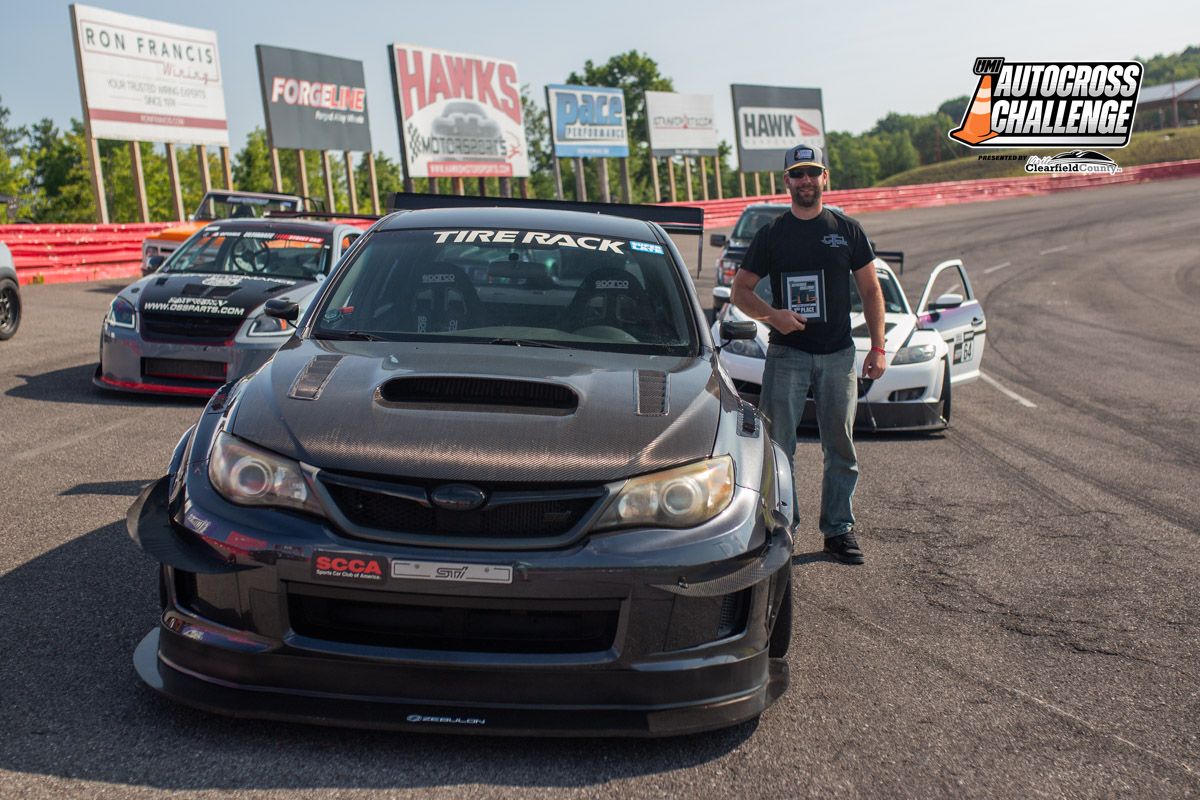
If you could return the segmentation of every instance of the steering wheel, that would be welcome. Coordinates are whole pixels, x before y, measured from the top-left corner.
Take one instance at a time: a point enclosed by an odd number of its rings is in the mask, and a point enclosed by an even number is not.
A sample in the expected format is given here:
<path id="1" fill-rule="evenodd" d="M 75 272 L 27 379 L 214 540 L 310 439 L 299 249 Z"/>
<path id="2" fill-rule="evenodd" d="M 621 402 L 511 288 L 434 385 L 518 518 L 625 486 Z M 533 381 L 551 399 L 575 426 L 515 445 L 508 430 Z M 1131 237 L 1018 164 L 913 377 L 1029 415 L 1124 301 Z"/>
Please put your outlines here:
<path id="1" fill-rule="evenodd" d="M 252 240 L 241 239 L 233 245 L 230 256 L 232 261 L 241 270 L 245 272 L 263 272 L 266 268 L 269 257 L 269 253 L 265 245 L 260 242 Z"/>
<path id="2" fill-rule="evenodd" d="M 614 268 L 602 268 L 589 273 L 582 282 L 566 311 L 565 330 L 572 331 L 588 327 L 606 326 L 624 331 L 645 321 L 645 309 L 648 305 L 649 297 L 636 277 L 625 270 Z"/>

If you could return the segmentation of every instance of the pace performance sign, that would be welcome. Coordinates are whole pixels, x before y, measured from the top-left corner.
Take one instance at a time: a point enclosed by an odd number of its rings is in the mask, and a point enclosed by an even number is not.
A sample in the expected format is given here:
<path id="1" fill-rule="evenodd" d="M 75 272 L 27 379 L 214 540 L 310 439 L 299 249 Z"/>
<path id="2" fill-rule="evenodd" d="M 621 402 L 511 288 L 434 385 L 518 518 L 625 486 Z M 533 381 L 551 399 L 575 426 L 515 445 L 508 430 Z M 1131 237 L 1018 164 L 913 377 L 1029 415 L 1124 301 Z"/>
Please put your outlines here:
<path id="1" fill-rule="evenodd" d="M 371 152 L 371 144 L 363 62 L 313 53 L 256 44 L 256 51 L 270 146 L 277 148 Z"/>
<path id="2" fill-rule="evenodd" d="M 709 95 L 687 94 L 647 91 L 645 97 L 649 139 L 652 157 L 694 156 L 714 156 L 718 154 L 718 142 L 714 121 L 715 117 L 713 96 Z"/>
<path id="3" fill-rule="evenodd" d="M 594 87 L 567 85 L 548 85 L 546 89 L 554 152 L 555 157 L 625 157 L 629 155 L 624 94 L 620 88 Z"/>
<path id="4" fill-rule="evenodd" d="M 408 177 L 529 177 L 529 166 L 515 62 L 397 43 L 388 46 L 403 156 Z"/>
<path id="5" fill-rule="evenodd" d="M 799 144 L 810 144 L 825 149 L 825 141 L 821 90 L 813 88 L 791 88 L 745 85 L 731 85 L 737 133 L 739 165 L 742 172 L 782 171 L 786 151 Z"/>
<path id="6" fill-rule="evenodd" d="M 225 146 L 229 144 L 223 89 L 223 80 L 215 32 L 74 4 L 71 8 L 76 57 L 82 83 L 84 107 L 94 138 Z"/>

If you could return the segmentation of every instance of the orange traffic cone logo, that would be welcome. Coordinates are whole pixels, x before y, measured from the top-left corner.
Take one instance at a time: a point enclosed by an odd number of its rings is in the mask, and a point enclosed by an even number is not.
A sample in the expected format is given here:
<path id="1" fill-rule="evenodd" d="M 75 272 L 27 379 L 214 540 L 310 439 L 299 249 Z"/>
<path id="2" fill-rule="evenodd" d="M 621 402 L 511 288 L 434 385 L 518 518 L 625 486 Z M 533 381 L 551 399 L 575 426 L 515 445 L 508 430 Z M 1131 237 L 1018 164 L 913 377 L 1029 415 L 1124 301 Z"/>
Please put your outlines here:
<path id="1" fill-rule="evenodd" d="M 991 102 L 992 76 L 989 74 L 982 77 L 971 106 L 964 118 L 963 123 L 958 129 L 950 132 L 950 136 L 972 145 L 976 145 L 998 135 L 992 128 L 991 117 Z"/>

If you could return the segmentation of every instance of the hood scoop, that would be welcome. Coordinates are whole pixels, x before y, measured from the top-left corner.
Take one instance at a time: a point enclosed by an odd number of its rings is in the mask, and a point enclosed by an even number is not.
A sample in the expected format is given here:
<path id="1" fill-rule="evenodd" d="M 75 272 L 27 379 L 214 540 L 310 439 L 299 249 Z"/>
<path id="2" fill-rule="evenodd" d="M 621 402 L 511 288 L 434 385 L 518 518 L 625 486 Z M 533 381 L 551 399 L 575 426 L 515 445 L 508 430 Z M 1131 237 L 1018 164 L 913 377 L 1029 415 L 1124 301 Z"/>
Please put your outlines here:
<path id="1" fill-rule="evenodd" d="M 318 399 L 336 368 L 345 356 L 339 355 L 320 355 L 312 358 L 301 371 L 293 383 L 288 393 L 288 397 L 300 400 L 314 400 Z"/>
<path id="2" fill-rule="evenodd" d="M 506 413 L 518 413 L 565 416 L 575 413 L 580 399 L 573 390 L 560 384 L 537 381 L 451 376 L 416 376 L 395 378 L 384 383 L 377 389 L 376 399 L 381 405 L 398 408 Z"/>
<path id="3" fill-rule="evenodd" d="M 666 416 L 669 412 L 669 399 L 668 376 L 665 372 L 649 370 L 636 370 L 635 387 L 636 415 L 641 416 Z"/>

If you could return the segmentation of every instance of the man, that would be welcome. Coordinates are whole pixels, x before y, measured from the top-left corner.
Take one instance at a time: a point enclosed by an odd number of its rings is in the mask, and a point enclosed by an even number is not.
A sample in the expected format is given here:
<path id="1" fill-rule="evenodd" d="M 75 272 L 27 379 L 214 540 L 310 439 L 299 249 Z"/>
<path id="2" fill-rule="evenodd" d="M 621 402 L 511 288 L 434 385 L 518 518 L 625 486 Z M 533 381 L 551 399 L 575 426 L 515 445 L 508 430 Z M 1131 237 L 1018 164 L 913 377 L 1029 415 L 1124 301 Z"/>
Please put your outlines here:
<path id="1" fill-rule="evenodd" d="M 886 369 L 884 343 L 884 300 L 874 268 L 872 248 L 857 221 L 822 206 L 822 192 L 828 177 L 819 148 L 801 145 L 786 152 L 784 180 L 791 197 L 791 209 L 758 231 L 731 285 L 731 301 L 744 312 L 772 327 L 764 372 L 761 404 L 769 435 L 787 453 L 794 472 L 796 433 L 808 392 L 812 390 L 824 459 L 819 527 L 825 538 L 825 552 L 842 562 L 860 565 L 865 560 L 854 533 L 851 499 L 859 475 L 852 433 L 857 397 L 854 344 L 851 336 L 849 280 L 852 274 L 861 298 L 872 345 L 864 360 L 863 378 L 879 379 Z M 758 281 L 770 277 L 772 302 L 770 306 L 754 293 Z M 798 523 L 797 505 L 793 494 L 792 521 Z"/>

